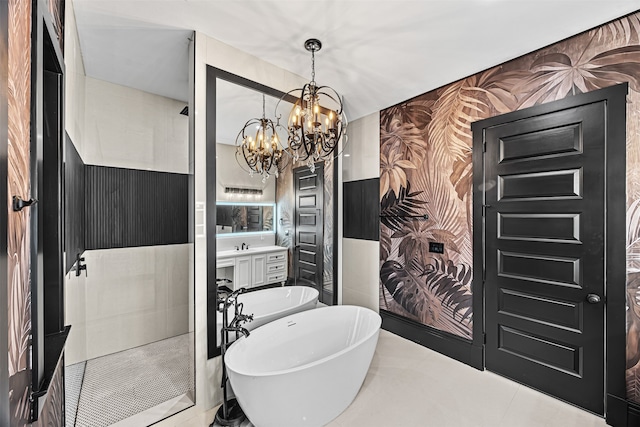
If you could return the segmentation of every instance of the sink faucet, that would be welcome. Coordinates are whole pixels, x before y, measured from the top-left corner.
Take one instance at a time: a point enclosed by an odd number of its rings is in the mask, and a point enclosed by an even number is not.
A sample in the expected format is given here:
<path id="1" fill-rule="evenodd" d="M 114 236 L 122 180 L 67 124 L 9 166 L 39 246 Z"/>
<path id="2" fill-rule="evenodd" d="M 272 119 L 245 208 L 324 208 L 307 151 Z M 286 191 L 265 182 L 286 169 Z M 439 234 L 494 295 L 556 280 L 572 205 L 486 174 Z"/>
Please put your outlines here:
<path id="1" fill-rule="evenodd" d="M 243 241 L 242 246 L 242 250 L 246 249 L 245 248 L 245 244 L 246 245 Z M 247 248 L 248 250 L 248 246 L 247 244 Z"/>

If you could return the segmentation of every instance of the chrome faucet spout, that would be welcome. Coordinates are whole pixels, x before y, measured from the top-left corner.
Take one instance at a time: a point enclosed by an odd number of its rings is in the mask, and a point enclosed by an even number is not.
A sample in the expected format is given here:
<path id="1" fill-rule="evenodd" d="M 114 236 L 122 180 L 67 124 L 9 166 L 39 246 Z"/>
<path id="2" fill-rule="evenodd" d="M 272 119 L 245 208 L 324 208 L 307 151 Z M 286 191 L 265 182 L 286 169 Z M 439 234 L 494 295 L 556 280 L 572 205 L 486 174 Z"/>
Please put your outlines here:
<path id="1" fill-rule="evenodd" d="M 235 332 L 240 333 L 247 337 L 250 335 L 250 332 L 246 329 L 242 327 L 229 327 L 224 329 L 230 332 Z"/>

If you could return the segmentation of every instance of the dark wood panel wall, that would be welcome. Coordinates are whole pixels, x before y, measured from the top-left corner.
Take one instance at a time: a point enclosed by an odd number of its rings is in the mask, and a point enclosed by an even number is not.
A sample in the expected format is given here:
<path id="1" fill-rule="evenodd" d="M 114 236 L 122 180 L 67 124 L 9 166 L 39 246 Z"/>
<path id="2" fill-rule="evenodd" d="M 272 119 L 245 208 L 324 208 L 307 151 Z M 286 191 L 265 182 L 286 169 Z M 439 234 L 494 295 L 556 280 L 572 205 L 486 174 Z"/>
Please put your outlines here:
<path id="1" fill-rule="evenodd" d="M 370 179 L 345 182 L 343 188 L 344 216 L 343 237 L 350 238 L 375 241 L 379 241 L 379 214 L 380 210 L 379 195 L 379 177 Z"/>
<path id="2" fill-rule="evenodd" d="M 85 245 L 87 250 L 188 243 L 188 175 L 172 173 L 87 165 L 85 171 Z"/>

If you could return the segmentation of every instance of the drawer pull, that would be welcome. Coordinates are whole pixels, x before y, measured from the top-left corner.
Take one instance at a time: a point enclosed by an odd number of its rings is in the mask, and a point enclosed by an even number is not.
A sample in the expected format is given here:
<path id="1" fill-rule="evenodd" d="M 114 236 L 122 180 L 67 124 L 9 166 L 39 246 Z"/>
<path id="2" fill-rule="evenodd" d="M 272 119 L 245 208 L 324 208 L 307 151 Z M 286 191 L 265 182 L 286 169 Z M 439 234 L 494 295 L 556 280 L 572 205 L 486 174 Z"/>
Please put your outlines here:
<path id="1" fill-rule="evenodd" d="M 286 280 L 284 273 L 279 275 L 269 276 L 267 282 L 268 280 L 268 283 L 278 282 L 281 281 Z"/>
<path id="2" fill-rule="evenodd" d="M 279 255 L 273 255 L 269 256 L 269 261 L 276 261 L 283 260 L 285 257 L 285 255 L 281 254 Z"/>

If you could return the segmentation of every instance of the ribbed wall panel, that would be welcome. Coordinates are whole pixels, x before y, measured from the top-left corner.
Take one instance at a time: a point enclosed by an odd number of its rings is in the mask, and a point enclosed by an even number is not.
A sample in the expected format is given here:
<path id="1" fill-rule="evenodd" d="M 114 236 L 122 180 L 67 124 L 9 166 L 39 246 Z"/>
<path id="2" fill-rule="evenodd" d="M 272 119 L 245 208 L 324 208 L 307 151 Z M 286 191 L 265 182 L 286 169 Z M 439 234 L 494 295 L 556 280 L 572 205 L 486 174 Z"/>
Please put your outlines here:
<path id="1" fill-rule="evenodd" d="M 379 196 L 379 178 L 374 178 L 370 179 L 345 182 L 343 186 L 344 219 L 343 236 L 347 238 L 375 241 L 379 240 L 380 209 Z"/>
<path id="2" fill-rule="evenodd" d="M 64 168 L 65 190 L 65 253 L 66 258 L 65 265 L 65 272 L 68 272 L 75 262 L 78 255 L 81 255 L 85 249 L 85 216 L 84 212 L 85 200 L 85 165 L 69 136 L 65 136 L 65 155 Z"/>
<path id="3" fill-rule="evenodd" d="M 86 185 L 86 202 L 85 215 L 86 233 L 85 237 L 86 249 L 102 249 L 158 245 L 188 243 L 188 175 L 182 174 L 87 165 L 85 169 Z"/>

